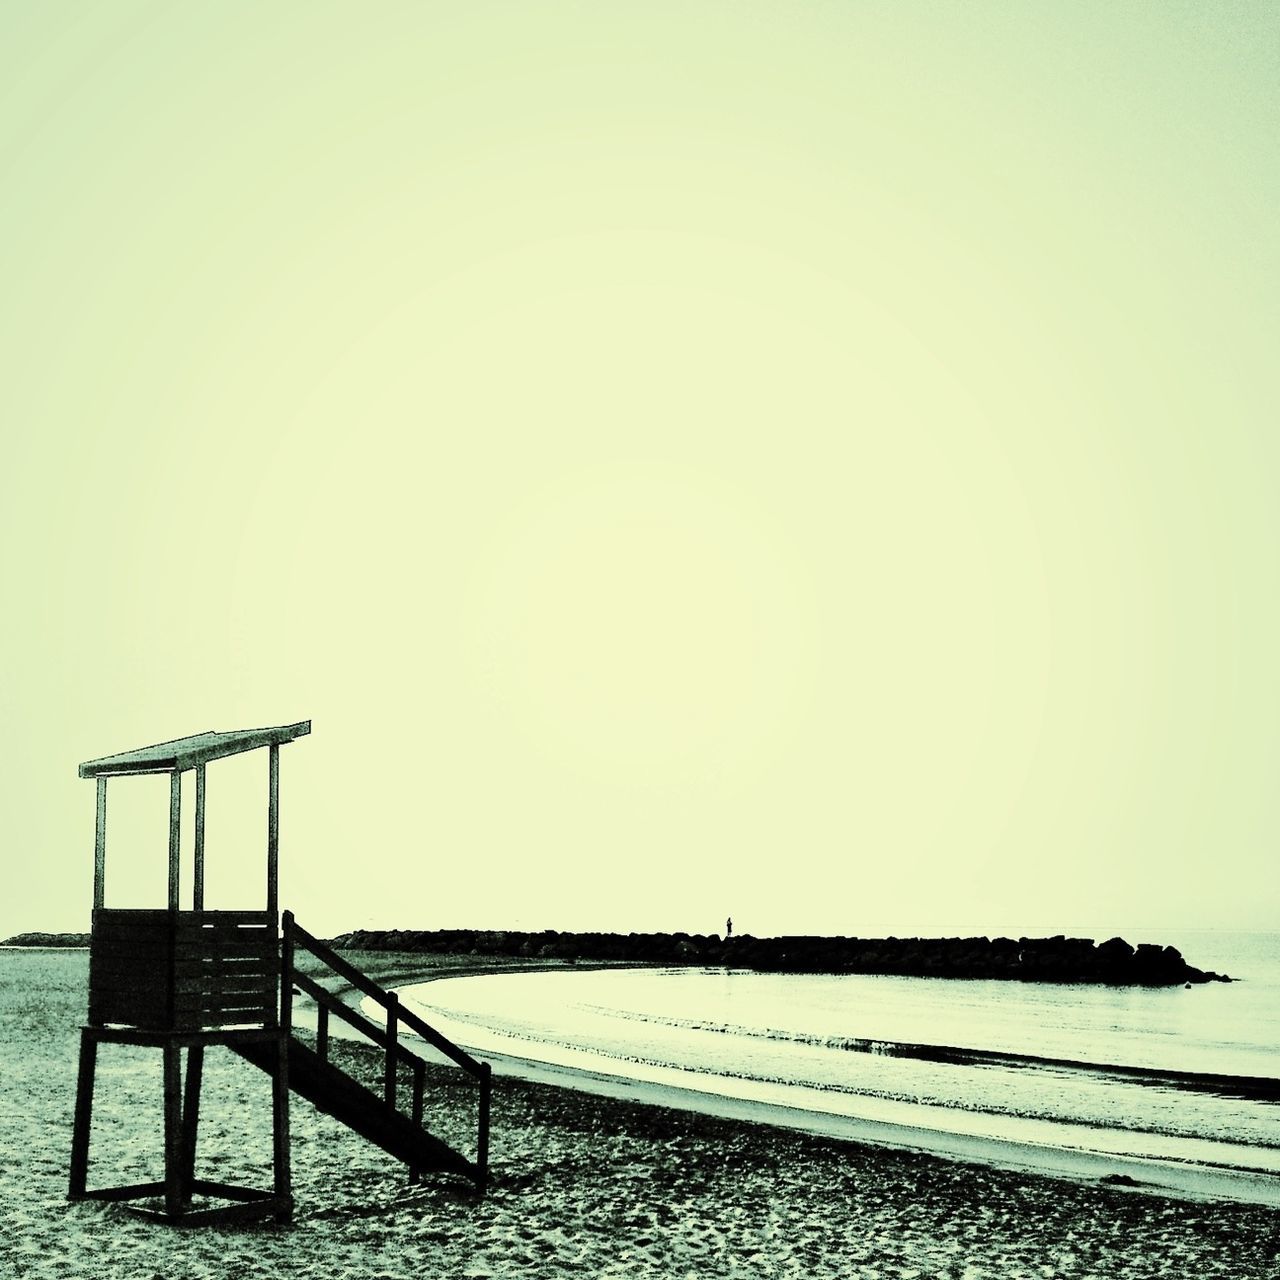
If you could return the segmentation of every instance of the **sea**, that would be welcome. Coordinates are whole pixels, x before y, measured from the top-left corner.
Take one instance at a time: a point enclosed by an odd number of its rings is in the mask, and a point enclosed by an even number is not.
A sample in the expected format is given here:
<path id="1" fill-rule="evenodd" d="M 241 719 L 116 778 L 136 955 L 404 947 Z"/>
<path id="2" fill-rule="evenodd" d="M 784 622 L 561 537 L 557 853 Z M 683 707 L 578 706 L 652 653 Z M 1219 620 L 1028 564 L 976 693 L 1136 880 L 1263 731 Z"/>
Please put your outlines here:
<path id="1" fill-rule="evenodd" d="M 401 996 L 444 1034 L 481 1055 L 487 1052 L 599 1076 L 618 1076 L 755 1102 L 966 1135 L 1280 1174 L 1280 932 L 1154 931 L 1148 940 L 1178 946 L 1191 965 L 1231 975 L 1237 981 L 1159 988 L 878 976 L 769 974 L 722 968 L 567 968 L 442 979 L 402 989 Z"/>

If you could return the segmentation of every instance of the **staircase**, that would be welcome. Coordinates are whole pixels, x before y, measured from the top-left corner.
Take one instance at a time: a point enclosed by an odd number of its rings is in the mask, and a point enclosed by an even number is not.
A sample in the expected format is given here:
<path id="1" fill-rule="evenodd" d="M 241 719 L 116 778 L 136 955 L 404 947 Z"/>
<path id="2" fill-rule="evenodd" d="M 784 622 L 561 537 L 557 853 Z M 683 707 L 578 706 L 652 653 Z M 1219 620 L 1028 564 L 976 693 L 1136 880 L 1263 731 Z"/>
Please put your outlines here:
<path id="1" fill-rule="evenodd" d="M 468 1178 L 483 1195 L 487 1179 L 491 1078 L 489 1064 L 478 1062 L 439 1033 L 337 953 L 296 924 L 291 912 L 283 913 L 280 1031 L 286 1036 L 287 1087 L 406 1165 L 413 1180 L 429 1172 L 451 1172 Z M 478 1080 L 477 1155 L 471 1160 L 422 1127 L 426 1061 L 399 1037 L 405 1026 Z M 380 1094 L 356 1080 L 328 1059 L 330 1016 L 338 1016 L 384 1050 L 383 1089 Z M 357 990 L 381 1004 L 386 1011 L 385 1026 L 378 1026 L 295 965 L 297 950 L 309 953 Z M 295 989 L 313 998 L 318 1012 L 316 1048 L 312 1049 L 292 1033 L 292 1002 Z M 274 1076 L 279 1059 L 276 1042 L 256 1038 L 230 1045 L 244 1059 Z M 413 1081 L 409 1111 L 399 1108 L 397 1069 L 404 1064 L 411 1069 Z"/>
<path id="2" fill-rule="evenodd" d="M 288 1046 L 289 1089 L 405 1164 L 414 1177 L 430 1172 L 451 1172 L 461 1174 L 479 1185 L 484 1181 L 476 1164 L 413 1122 L 411 1118 L 387 1107 L 383 1099 L 310 1049 L 295 1037 L 291 1037 Z M 276 1051 L 271 1044 L 260 1041 L 232 1045 L 238 1055 L 271 1074 L 275 1068 Z"/>

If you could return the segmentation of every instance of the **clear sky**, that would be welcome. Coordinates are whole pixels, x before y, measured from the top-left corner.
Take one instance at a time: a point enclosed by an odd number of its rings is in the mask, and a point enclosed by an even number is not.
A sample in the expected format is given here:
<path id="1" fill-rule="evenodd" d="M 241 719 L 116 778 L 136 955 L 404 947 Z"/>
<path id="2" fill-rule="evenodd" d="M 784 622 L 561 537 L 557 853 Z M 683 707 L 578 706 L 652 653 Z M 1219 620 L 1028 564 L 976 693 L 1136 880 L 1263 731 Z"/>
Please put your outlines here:
<path id="1" fill-rule="evenodd" d="M 1280 501 L 1280 238 L 1280 11 L 1271 3 L 593 3 L 0 4 L 0 562 L 4 584 L 0 931 L 88 927 L 94 787 L 75 776 L 78 761 L 190 732 L 314 719 L 314 734 L 282 752 L 282 900 L 317 932 L 368 925 L 636 929 L 856 932 L 1070 928 L 1076 921 L 1267 928 L 1280 919 Z M 258 906 L 265 759 L 210 770 L 210 905 Z M 113 782 L 108 905 L 157 905 L 164 895 L 165 787 Z"/>

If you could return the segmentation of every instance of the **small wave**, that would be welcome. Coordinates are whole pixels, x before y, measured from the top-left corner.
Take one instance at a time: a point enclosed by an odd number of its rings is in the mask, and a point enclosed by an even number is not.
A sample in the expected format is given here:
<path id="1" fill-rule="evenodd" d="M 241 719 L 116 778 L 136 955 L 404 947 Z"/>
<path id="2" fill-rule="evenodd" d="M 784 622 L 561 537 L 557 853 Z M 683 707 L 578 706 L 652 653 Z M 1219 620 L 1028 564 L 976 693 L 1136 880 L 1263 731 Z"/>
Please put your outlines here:
<path id="1" fill-rule="evenodd" d="M 582 1008 L 614 1019 L 658 1025 L 682 1031 L 705 1032 L 831 1050 L 965 1066 L 1053 1071 L 1119 1079 L 1161 1088 L 1207 1093 L 1220 1097 L 1280 1104 L 1280 1079 L 1175 1070 L 1118 1063 L 1103 1063 L 972 1048 L 858 1037 L 813 1035 L 801 1032 L 684 1018 L 584 1004 Z"/>
<path id="2" fill-rule="evenodd" d="M 804 1081 L 804 1088 L 820 1093 L 865 1098 L 991 1117 L 1070 1124 L 1084 1130 L 1119 1133 L 1152 1134 L 1172 1139 L 1202 1139 L 1205 1135 L 1196 1127 L 1154 1122 L 1150 1117 L 1131 1121 L 1080 1114 L 1065 1115 L 1051 1108 L 986 1103 L 973 1099 L 937 1096 L 932 1093 L 861 1086 L 849 1087 L 830 1082 Z M 722 1078 L 785 1088 L 795 1086 L 796 1080 L 787 1076 L 683 1062 L 676 1064 L 666 1059 L 607 1049 L 596 1045 L 586 1048 L 582 1043 L 562 1038 L 540 1036 L 532 1040 L 526 1036 L 499 1031 L 488 1025 L 490 1033 L 512 1041 L 512 1052 L 519 1056 L 535 1046 L 580 1053 L 584 1051 L 607 1061 L 643 1068 L 676 1069 L 708 1079 Z M 1213 1140 L 1226 1148 L 1271 1150 L 1275 1144 L 1238 1135 L 1218 1135 Z M 1252 1168 L 1247 1162 L 1222 1163 L 1223 1168 Z M 688 1026 L 712 1029 L 708 1024 L 688 1019 Z M 684 1020 L 661 1019 L 665 1023 L 684 1026 Z"/>

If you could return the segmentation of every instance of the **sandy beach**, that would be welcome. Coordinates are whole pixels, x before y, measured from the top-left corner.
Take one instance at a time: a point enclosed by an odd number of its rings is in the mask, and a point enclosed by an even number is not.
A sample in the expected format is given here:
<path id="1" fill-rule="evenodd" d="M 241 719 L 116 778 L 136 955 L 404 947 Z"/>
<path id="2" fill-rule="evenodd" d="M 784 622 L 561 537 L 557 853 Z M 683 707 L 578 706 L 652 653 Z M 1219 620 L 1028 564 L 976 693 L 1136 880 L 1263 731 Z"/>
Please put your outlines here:
<path id="1" fill-rule="evenodd" d="M 599 1096 L 554 1084 L 498 1077 L 494 1099 L 492 1189 L 482 1201 L 446 1177 L 413 1187 L 392 1160 L 299 1100 L 292 1111 L 296 1219 L 292 1226 L 174 1229 L 100 1203 L 70 1204 L 65 1200 L 78 1027 L 84 1016 L 85 953 L 0 953 L 1 1195 L 0 1275 L 68 1280 L 297 1276 L 370 1280 L 424 1276 L 784 1276 L 970 1280 L 1004 1277 L 1184 1277 L 1254 1280 L 1280 1276 L 1280 1212 L 1260 1206 L 1181 1198 L 870 1146 L 742 1120 Z M 114 1049 L 103 1054 L 89 1185 L 154 1177 L 160 1161 L 160 1072 L 154 1051 Z M 204 1175 L 265 1186 L 270 1179 L 269 1095 L 267 1078 L 226 1052 L 208 1056 L 199 1163 Z M 473 1140 L 474 1093 L 463 1075 L 440 1068 L 431 1077 L 427 1114 L 434 1130 L 466 1149 Z M 345 1042 L 333 1050 L 371 1082 L 381 1067 L 377 1055 Z M 425 976 L 416 957 L 378 957 L 385 978 Z"/>

